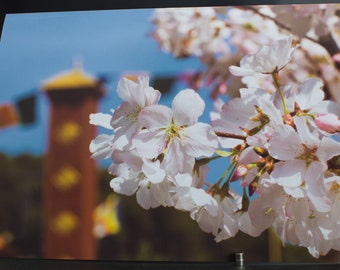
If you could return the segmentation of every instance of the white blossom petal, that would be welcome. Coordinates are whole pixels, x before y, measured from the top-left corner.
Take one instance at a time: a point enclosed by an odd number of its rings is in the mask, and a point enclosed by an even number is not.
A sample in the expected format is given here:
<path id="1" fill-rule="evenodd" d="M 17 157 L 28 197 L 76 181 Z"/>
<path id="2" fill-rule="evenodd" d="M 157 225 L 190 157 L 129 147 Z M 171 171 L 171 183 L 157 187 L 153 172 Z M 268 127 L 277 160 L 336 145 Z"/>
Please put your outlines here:
<path id="1" fill-rule="evenodd" d="M 294 188 L 298 187 L 303 183 L 305 175 L 306 167 L 306 162 L 303 160 L 291 160 L 282 162 L 276 164 L 274 169 L 270 176 L 273 179 L 281 186 L 292 188 Z"/>
<path id="2" fill-rule="evenodd" d="M 141 112 L 138 119 L 138 125 L 142 128 L 146 128 L 152 131 L 156 129 L 168 127 L 171 123 L 172 116 L 172 112 L 171 109 L 163 105 L 153 105 L 151 106 L 145 107 Z"/>
<path id="3" fill-rule="evenodd" d="M 160 168 L 160 162 L 159 160 L 153 161 L 146 159 L 144 159 L 144 164 L 143 162 L 142 170 L 145 175 L 150 182 L 154 184 L 156 184 L 161 183 L 164 179 L 166 174 L 165 171 Z"/>
<path id="4" fill-rule="evenodd" d="M 183 133 L 186 138 L 183 142 L 183 147 L 188 155 L 195 157 L 199 157 L 203 156 L 207 157 L 212 155 L 218 147 L 218 142 L 217 137 L 213 131 L 211 126 L 207 124 L 201 123 L 196 123 L 195 125 L 187 127 Z"/>
<path id="5" fill-rule="evenodd" d="M 205 104 L 201 97 L 192 89 L 186 89 L 181 91 L 177 94 L 173 100 L 172 105 L 174 121 L 178 126 L 189 126 L 195 124 L 200 116 L 204 113 Z"/>
<path id="6" fill-rule="evenodd" d="M 145 129 L 146 130 L 142 130 L 137 134 L 133 137 L 132 142 L 133 146 L 135 147 L 137 152 L 141 157 L 150 158 L 150 159 L 159 157 L 157 156 L 162 153 L 166 146 L 166 134 L 161 130 L 149 131 Z"/>
<path id="7" fill-rule="evenodd" d="M 268 150 L 271 156 L 277 159 L 282 160 L 290 160 L 302 154 L 303 150 L 301 144 L 301 140 L 299 136 L 291 126 L 287 125 L 279 125 L 275 130 L 269 142 Z"/>
<path id="8" fill-rule="evenodd" d="M 155 198 L 152 189 L 148 187 L 149 183 L 147 181 L 143 181 L 138 190 L 136 194 L 136 198 L 139 205 L 141 205 L 144 209 L 148 209 L 153 208 L 160 206 L 160 204 Z"/>
<path id="9" fill-rule="evenodd" d="M 90 124 L 99 126 L 112 130 L 113 128 L 110 123 L 111 121 L 112 115 L 103 113 L 93 113 L 88 117 L 90 118 L 89 122 Z"/>
<path id="10" fill-rule="evenodd" d="M 89 146 L 89 149 L 92 154 L 91 157 L 95 159 L 105 159 L 110 157 L 112 152 L 114 149 L 114 144 L 112 143 L 113 135 L 100 134 L 93 140 L 91 142 Z"/>

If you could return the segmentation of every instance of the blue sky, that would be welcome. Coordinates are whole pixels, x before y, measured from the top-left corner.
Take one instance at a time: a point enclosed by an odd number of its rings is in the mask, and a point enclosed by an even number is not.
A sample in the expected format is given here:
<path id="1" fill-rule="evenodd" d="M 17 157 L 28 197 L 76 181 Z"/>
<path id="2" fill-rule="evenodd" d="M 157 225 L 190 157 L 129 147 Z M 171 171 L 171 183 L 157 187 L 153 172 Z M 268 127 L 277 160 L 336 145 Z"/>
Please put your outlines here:
<path id="1" fill-rule="evenodd" d="M 197 59 L 177 60 L 160 50 L 157 43 L 147 35 L 151 33 L 153 27 L 150 21 L 153 13 L 152 9 L 138 9 L 134 10 L 111 10 L 103 11 L 14 14 L 7 15 L 5 20 L 0 47 L 0 105 L 6 102 L 13 103 L 20 98 L 33 93 L 38 93 L 37 120 L 35 124 L 27 126 L 18 125 L 0 130 L 0 151 L 12 155 L 16 155 L 24 153 L 43 154 L 46 150 L 46 144 L 48 112 L 48 102 L 39 88 L 43 80 L 52 76 L 61 71 L 72 69 L 73 60 L 82 60 L 84 70 L 94 75 L 107 74 L 114 79 L 121 74 L 127 72 L 150 72 L 151 76 L 196 69 L 200 66 Z M 107 96 L 101 101 L 100 110 L 106 112 L 119 103 L 115 96 L 116 86 L 116 80 L 112 80 L 107 86 Z"/>
<path id="2" fill-rule="evenodd" d="M 139 9 L 137 10 L 122 10 L 79 12 L 21 14 L 6 15 L 0 46 L 0 105 L 8 102 L 13 103 L 17 100 L 33 93 L 37 93 L 36 123 L 29 125 L 18 125 L 0 129 L 0 152 L 13 156 L 28 153 L 36 155 L 42 155 L 46 152 L 47 144 L 49 103 L 46 97 L 40 89 L 42 82 L 46 79 L 62 71 L 71 69 L 74 60 L 81 60 L 85 71 L 94 75 L 106 74 L 114 78 L 107 86 L 107 93 L 100 103 L 100 111 L 109 113 L 111 108 L 115 108 L 120 102 L 116 94 L 117 77 L 125 72 L 149 72 L 151 77 L 156 75 L 177 74 L 184 71 L 201 69 L 202 67 L 197 59 L 177 60 L 172 56 L 160 50 L 158 45 L 152 38 L 148 37 L 153 28 L 150 20 L 154 10 L 150 9 Z M 200 91 L 202 98 L 206 100 L 206 113 L 202 116 L 201 121 L 209 122 L 209 112 L 214 108 L 209 95 L 209 91 Z M 162 104 L 170 105 L 172 99 L 178 90 L 185 88 L 185 84 L 177 83 L 174 90 L 161 100 Z M 213 178 L 218 179 L 226 165 L 224 160 L 214 161 L 215 166 L 222 166 L 221 170 L 212 170 Z M 109 164 L 109 160 L 98 163 L 105 167 Z"/>

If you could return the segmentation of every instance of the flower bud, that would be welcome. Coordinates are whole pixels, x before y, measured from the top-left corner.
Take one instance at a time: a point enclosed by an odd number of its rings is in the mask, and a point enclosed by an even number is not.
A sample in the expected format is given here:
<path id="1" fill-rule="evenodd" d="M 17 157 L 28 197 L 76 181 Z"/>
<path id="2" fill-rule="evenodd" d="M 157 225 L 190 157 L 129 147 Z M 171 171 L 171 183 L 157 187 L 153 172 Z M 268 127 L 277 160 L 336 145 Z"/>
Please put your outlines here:
<path id="1" fill-rule="evenodd" d="M 337 53 L 333 55 L 332 58 L 335 62 L 339 63 L 340 61 L 340 53 Z"/>
<path id="2" fill-rule="evenodd" d="M 248 167 L 249 166 L 241 164 L 243 165 L 241 165 L 237 166 L 232 177 L 230 181 L 232 182 L 236 181 L 241 178 L 245 176 L 248 172 Z"/>
<path id="3" fill-rule="evenodd" d="M 286 114 L 285 116 L 284 114 L 283 120 L 285 124 L 292 126 L 294 126 L 294 123 L 293 118 L 290 114 Z"/>
<path id="4" fill-rule="evenodd" d="M 331 133 L 334 133 L 340 131 L 340 118 L 335 115 L 331 113 L 326 113 L 328 114 L 321 114 L 315 119 L 315 123 L 317 127 L 321 130 Z"/>

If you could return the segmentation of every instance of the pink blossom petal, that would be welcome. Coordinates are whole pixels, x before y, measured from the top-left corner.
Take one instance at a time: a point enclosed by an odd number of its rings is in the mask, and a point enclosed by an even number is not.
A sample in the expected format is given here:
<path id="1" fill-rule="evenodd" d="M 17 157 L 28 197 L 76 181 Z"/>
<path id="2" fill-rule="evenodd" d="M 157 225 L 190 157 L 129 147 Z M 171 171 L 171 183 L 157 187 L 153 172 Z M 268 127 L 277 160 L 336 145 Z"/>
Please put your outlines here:
<path id="1" fill-rule="evenodd" d="M 299 92 L 297 96 L 295 96 L 295 101 L 297 102 L 299 106 L 302 110 L 309 109 L 315 105 L 323 100 L 325 95 L 323 89 L 322 91 L 323 83 L 320 79 L 312 78 L 307 80 L 298 88 Z"/>
<path id="2" fill-rule="evenodd" d="M 166 135 L 164 131 L 160 130 L 151 131 L 145 130 L 141 130 L 140 132 L 133 137 L 132 142 L 133 146 L 135 147 L 138 154 L 143 157 L 148 158 L 157 158 L 160 153 L 164 150 L 166 145 L 165 144 Z"/>
<path id="3" fill-rule="evenodd" d="M 148 185 L 150 184 L 146 181 L 144 181 L 138 190 L 136 194 L 136 198 L 139 205 L 141 205 L 144 209 L 148 209 L 157 207 L 161 204 L 155 199 L 153 192 L 153 191 Z"/>
<path id="4" fill-rule="evenodd" d="M 281 186 L 292 188 L 294 188 L 298 187 L 303 183 L 306 169 L 306 162 L 303 160 L 291 160 L 282 162 L 276 164 L 274 169 L 272 173 L 271 174 L 271 178 L 273 179 Z"/>
<path id="5" fill-rule="evenodd" d="M 328 137 L 323 137 L 321 141 L 318 150 L 317 148 L 317 153 L 316 153 L 321 162 L 324 163 L 333 157 L 340 154 L 340 143 Z"/>
<path id="6" fill-rule="evenodd" d="M 301 140 L 299 136 L 295 130 L 291 126 L 287 125 L 281 125 L 276 128 L 270 140 L 268 150 L 271 156 L 277 159 L 284 160 L 290 160 L 302 154 L 303 150 L 301 144 Z"/>
<path id="7" fill-rule="evenodd" d="M 195 158 L 192 156 L 188 155 L 183 147 L 178 140 L 173 140 L 169 145 L 165 154 L 163 162 L 164 166 L 166 166 L 166 170 L 171 174 L 184 173 L 191 173 L 195 162 Z"/>
<path id="8" fill-rule="evenodd" d="M 315 120 L 315 123 L 318 128 L 324 131 L 331 133 L 339 132 L 340 130 L 340 118 L 335 115 L 331 113 L 326 113 L 328 114 L 322 114 L 318 116 Z"/>

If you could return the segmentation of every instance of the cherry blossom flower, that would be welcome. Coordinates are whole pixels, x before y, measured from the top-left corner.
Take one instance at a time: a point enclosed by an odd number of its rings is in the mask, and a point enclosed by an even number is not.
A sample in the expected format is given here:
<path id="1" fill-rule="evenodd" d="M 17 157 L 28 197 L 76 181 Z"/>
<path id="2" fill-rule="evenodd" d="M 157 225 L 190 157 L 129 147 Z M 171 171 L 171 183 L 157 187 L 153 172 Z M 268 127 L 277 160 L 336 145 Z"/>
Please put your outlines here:
<path id="1" fill-rule="evenodd" d="M 289 197 L 284 191 L 283 188 L 274 183 L 268 179 L 263 178 L 260 186 L 257 191 L 258 197 L 253 200 L 249 206 L 248 212 L 251 222 L 255 227 L 261 231 L 263 231 L 270 227 L 281 214 L 282 207 L 287 201 Z"/>
<path id="2" fill-rule="evenodd" d="M 175 208 L 186 211 L 190 212 L 190 215 L 193 220 L 197 221 L 200 227 L 203 231 L 217 235 L 218 231 L 219 221 L 222 214 L 219 209 L 218 203 L 210 194 L 206 193 L 203 189 L 199 189 L 190 187 L 183 186 L 176 189 L 176 197 L 174 198 L 175 202 Z"/>
<path id="3" fill-rule="evenodd" d="M 218 147 L 217 138 L 210 125 L 198 122 L 198 118 L 203 112 L 205 106 L 204 102 L 194 90 L 186 89 L 177 94 L 172 103 L 172 109 L 162 105 L 156 105 L 145 108 L 140 114 L 138 122 L 140 127 L 139 131 L 133 136 L 133 144 L 138 154 L 143 157 L 153 159 L 164 153 L 164 158 L 161 163 L 173 174 L 191 172 L 196 158 L 201 157 L 211 156 Z"/>
<path id="4" fill-rule="evenodd" d="M 115 150 L 112 155 L 112 163 L 109 168 L 109 173 L 115 176 L 110 183 L 111 188 L 116 192 L 121 194 L 128 195 L 136 194 L 137 201 L 143 208 L 147 209 L 157 207 L 160 205 L 166 206 L 170 206 L 173 204 L 168 191 L 172 182 L 167 181 L 165 170 L 160 169 L 159 165 L 159 161 L 153 161 L 140 158 L 137 154 L 135 150 L 125 151 Z"/>
<path id="5" fill-rule="evenodd" d="M 270 45 L 266 45 L 262 46 L 258 52 L 252 55 L 247 56 L 243 57 L 240 63 L 240 67 L 232 66 L 230 68 L 231 73 L 236 76 L 240 76 L 251 75 L 255 73 L 266 74 L 271 74 L 276 71 L 279 71 L 285 67 L 291 60 L 294 54 L 295 48 L 292 48 L 292 37 L 288 37 L 274 42 Z"/>
<path id="6" fill-rule="evenodd" d="M 230 100 L 223 105 L 221 110 L 220 117 L 211 121 L 215 131 L 221 133 L 228 135 L 227 137 L 221 136 L 218 138 L 222 147 L 227 148 L 233 148 L 239 144 L 243 143 L 247 139 L 248 142 L 247 135 L 254 135 L 261 131 L 261 132 L 266 138 L 268 129 L 275 129 L 276 126 L 282 123 L 281 112 L 274 106 L 271 95 L 266 91 L 262 89 L 252 88 L 240 89 L 240 93 L 241 97 Z"/>
<path id="7" fill-rule="evenodd" d="M 327 102 L 323 100 L 325 95 L 322 89 L 324 83 L 319 79 L 315 78 L 311 78 L 305 80 L 302 84 L 296 87 L 285 87 L 284 93 L 286 100 L 287 107 L 289 108 L 289 111 L 293 112 L 297 106 L 299 111 L 307 112 L 313 114 L 314 111 L 318 110 L 319 107 L 322 106 L 321 102 Z M 276 100 L 273 100 L 277 107 L 280 107 L 280 103 L 278 100 L 280 98 L 276 97 Z"/>
<path id="8" fill-rule="evenodd" d="M 211 233 L 214 235 L 217 242 L 227 239 L 235 235 L 238 231 L 237 220 L 233 217 L 233 213 L 238 209 L 235 201 L 228 198 L 221 199 L 219 196 L 213 196 L 202 189 L 193 187 L 191 185 L 192 180 L 190 180 L 191 176 L 187 174 L 177 176 L 175 180 L 176 183 L 174 199 L 175 207 L 180 210 L 190 212 L 191 218 L 197 222 L 202 230 L 206 232 Z"/>
<path id="9" fill-rule="evenodd" d="M 272 136 L 269 142 L 268 152 L 275 158 L 284 161 L 277 164 L 272 172 L 271 177 L 275 182 L 284 187 L 285 192 L 295 198 L 308 196 L 319 211 L 327 211 L 331 207 L 324 201 L 323 196 L 324 191 L 322 187 L 323 177 L 322 173 L 326 172 L 326 162 L 340 153 L 340 143 L 337 142 L 325 136 L 320 140 L 317 133 L 312 133 L 307 127 L 305 118 L 299 117 L 294 119 L 297 130 L 296 132 L 290 125 L 285 125 L 277 128 L 276 132 Z"/>
<path id="10" fill-rule="evenodd" d="M 128 144 L 130 140 L 132 135 L 136 132 L 138 116 L 143 108 L 152 105 L 157 104 L 159 100 L 161 95 L 159 91 L 149 86 L 149 77 L 145 75 L 137 76 L 137 80 L 136 82 L 132 80 L 125 77 L 119 80 L 118 85 L 117 91 L 119 96 L 124 102 L 114 111 L 111 122 L 112 127 L 115 129 L 115 140 L 116 145 L 122 149 Z"/>

